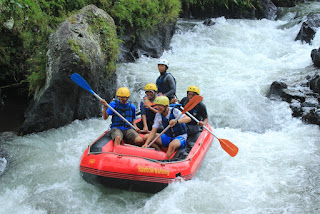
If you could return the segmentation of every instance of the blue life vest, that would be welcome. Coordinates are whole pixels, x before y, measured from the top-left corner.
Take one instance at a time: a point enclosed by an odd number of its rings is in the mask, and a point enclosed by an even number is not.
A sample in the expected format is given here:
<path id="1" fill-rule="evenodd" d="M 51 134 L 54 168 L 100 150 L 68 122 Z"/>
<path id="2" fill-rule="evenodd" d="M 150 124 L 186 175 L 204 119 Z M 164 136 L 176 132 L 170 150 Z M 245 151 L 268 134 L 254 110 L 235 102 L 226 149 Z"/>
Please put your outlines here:
<path id="1" fill-rule="evenodd" d="M 168 92 L 169 91 L 170 91 L 169 85 L 165 84 L 164 85 L 164 80 L 167 75 L 170 74 L 173 78 L 176 84 L 176 81 L 174 77 L 171 73 L 166 72 L 164 75 L 160 75 L 157 79 L 156 84 L 158 89 L 158 93 L 162 93 L 164 94 Z"/>
<path id="2" fill-rule="evenodd" d="M 116 100 L 116 106 L 113 108 L 128 121 L 131 123 L 133 122 L 134 115 L 133 114 L 131 106 L 131 102 L 129 100 L 128 103 L 123 107 L 122 108 L 123 104 L 122 103 L 121 105 L 119 100 Z M 111 128 L 112 128 L 116 127 L 121 129 L 125 128 L 125 129 L 129 128 L 133 128 L 128 124 L 120 117 L 116 114 L 115 113 L 112 115 L 112 119 Z"/>
<path id="3" fill-rule="evenodd" d="M 183 134 L 187 133 L 187 129 L 186 124 L 181 124 L 179 123 L 174 126 L 168 129 L 165 133 L 167 135 L 171 137 L 176 137 Z M 175 119 L 175 117 L 173 113 L 174 108 L 173 107 L 170 113 L 169 119 L 168 120 L 165 116 L 161 114 L 162 119 L 162 123 L 163 127 L 167 127 L 169 125 L 169 121 L 173 119 Z"/>

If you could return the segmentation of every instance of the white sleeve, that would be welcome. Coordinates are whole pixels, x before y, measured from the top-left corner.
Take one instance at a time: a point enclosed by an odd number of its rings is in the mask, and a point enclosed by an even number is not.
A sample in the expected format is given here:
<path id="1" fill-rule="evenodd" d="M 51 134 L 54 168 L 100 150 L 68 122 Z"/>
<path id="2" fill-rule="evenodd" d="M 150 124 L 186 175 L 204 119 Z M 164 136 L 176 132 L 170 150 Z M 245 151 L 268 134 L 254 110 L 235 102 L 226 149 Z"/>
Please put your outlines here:
<path id="1" fill-rule="evenodd" d="M 154 124 L 151 126 L 158 129 L 162 126 L 162 118 L 160 113 L 156 113 L 154 120 Z"/>

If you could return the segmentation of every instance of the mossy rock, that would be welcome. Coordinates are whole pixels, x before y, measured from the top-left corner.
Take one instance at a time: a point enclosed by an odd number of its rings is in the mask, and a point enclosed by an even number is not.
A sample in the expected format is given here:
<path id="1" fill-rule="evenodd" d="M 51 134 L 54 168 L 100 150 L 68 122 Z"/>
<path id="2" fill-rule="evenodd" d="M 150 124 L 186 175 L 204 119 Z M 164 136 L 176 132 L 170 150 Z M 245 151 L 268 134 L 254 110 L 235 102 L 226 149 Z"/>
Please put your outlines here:
<path id="1" fill-rule="evenodd" d="M 55 33 L 50 36 L 47 56 L 48 60 L 46 72 L 46 80 L 45 84 L 41 89 L 37 91 L 25 115 L 26 119 L 20 131 L 21 134 L 25 134 L 42 131 L 52 128 L 56 128 L 70 123 L 76 119 L 83 119 L 101 116 L 101 104 L 89 93 L 81 88 L 70 80 L 71 73 L 78 73 L 84 77 L 97 94 L 104 98 L 109 102 L 112 98 L 116 89 L 116 77 L 115 70 L 113 66 L 118 53 L 115 26 L 113 20 L 107 13 L 93 5 L 89 5 L 81 10 L 80 13 L 73 15 L 63 22 Z M 115 49 L 110 52 L 110 47 Z"/>

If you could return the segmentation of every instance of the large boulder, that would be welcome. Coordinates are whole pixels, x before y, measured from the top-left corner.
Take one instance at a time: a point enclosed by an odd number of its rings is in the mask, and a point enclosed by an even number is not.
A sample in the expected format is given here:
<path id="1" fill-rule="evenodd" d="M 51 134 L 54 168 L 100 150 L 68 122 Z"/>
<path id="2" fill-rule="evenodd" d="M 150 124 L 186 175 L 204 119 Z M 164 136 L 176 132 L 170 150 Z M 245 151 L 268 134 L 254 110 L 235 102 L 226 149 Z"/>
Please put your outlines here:
<path id="1" fill-rule="evenodd" d="M 81 88 L 69 79 L 72 73 L 78 73 L 84 77 L 90 85 L 94 91 L 109 102 L 115 93 L 116 87 L 116 76 L 115 71 L 110 64 L 113 58 L 109 52 L 105 51 L 107 45 L 116 39 L 107 37 L 116 37 L 116 29 L 113 19 L 104 11 L 93 5 L 89 5 L 81 10 L 81 12 L 68 18 L 59 28 L 55 33 L 50 36 L 47 57 L 46 82 L 44 86 L 36 93 L 25 114 L 25 120 L 20 130 L 20 134 L 25 134 L 42 131 L 52 128 L 56 128 L 70 123 L 76 119 L 83 119 L 93 117 L 97 117 L 101 115 L 101 105 L 91 94 Z"/>
<path id="2" fill-rule="evenodd" d="M 316 14 L 309 14 L 306 19 L 306 21 L 304 21 L 298 34 L 295 40 L 300 40 L 303 42 L 305 42 L 311 44 L 311 42 L 313 39 L 316 33 L 318 27 L 319 29 L 320 25 L 320 13 Z"/>

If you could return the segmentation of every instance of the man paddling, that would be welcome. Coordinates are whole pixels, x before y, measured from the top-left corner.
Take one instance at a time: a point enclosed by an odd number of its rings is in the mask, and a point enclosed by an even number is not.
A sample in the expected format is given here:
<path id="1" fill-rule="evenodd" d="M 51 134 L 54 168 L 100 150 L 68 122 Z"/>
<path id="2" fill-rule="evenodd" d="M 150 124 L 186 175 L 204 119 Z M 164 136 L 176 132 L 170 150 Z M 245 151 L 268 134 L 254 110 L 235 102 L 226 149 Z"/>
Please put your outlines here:
<path id="1" fill-rule="evenodd" d="M 169 107 L 169 101 L 168 97 L 164 96 L 160 96 L 155 99 L 155 102 L 158 112 L 155 117 L 151 132 L 144 136 L 145 144 L 141 147 L 146 148 L 149 144 L 158 134 L 156 134 L 158 128 L 162 127 L 160 126 L 167 127 L 169 124 L 171 128 L 170 128 L 155 141 L 151 146 L 160 151 L 160 146 L 168 147 L 166 154 L 169 159 L 179 147 L 185 147 L 186 143 L 187 135 L 187 128 L 185 124 L 191 121 L 191 118 L 185 115 L 180 116 L 181 112 L 175 108 Z M 180 119 L 176 121 L 175 119 L 180 117 Z"/>
<path id="2" fill-rule="evenodd" d="M 141 121 L 137 123 L 137 127 L 144 131 L 145 133 L 151 130 L 154 120 L 155 115 L 157 112 L 154 101 L 157 96 L 157 87 L 154 83 L 150 83 L 145 85 L 145 95 L 142 99 L 140 103 L 141 117 Z"/>
<path id="3" fill-rule="evenodd" d="M 120 117 L 116 114 L 109 108 L 107 108 L 107 102 L 104 100 L 99 101 L 104 105 L 103 112 L 103 117 L 105 120 L 108 119 L 109 115 L 112 115 L 111 132 L 111 137 L 114 141 L 114 146 L 121 144 L 122 139 L 132 142 L 136 145 L 142 146 L 143 140 L 137 132 L 128 124 Z M 111 102 L 109 105 L 135 127 L 138 132 L 139 130 L 135 123 L 136 115 L 136 107 L 129 101 L 130 93 L 129 89 L 125 87 L 122 87 L 117 90 L 116 95 L 119 98 L 116 100 Z"/>
<path id="4" fill-rule="evenodd" d="M 200 103 L 195 106 L 192 110 L 188 111 L 188 112 L 196 118 L 199 122 L 197 122 L 194 120 L 187 124 L 188 131 L 188 135 L 194 134 L 199 132 L 202 131 L 202 127 L 207 125 L 206 124 L 208 123 L 208 119 L 207 110 L 205 104 L 201 101 Z M 192 85 L 193 86 L 189 86 L 187 90 L 187 97 L 185 97 L 181 100 L 180 105 L 181 103 L 183 108 L 194 96 L 195 96 L 200 94 L 200 90 L 198 86 Z"/>

